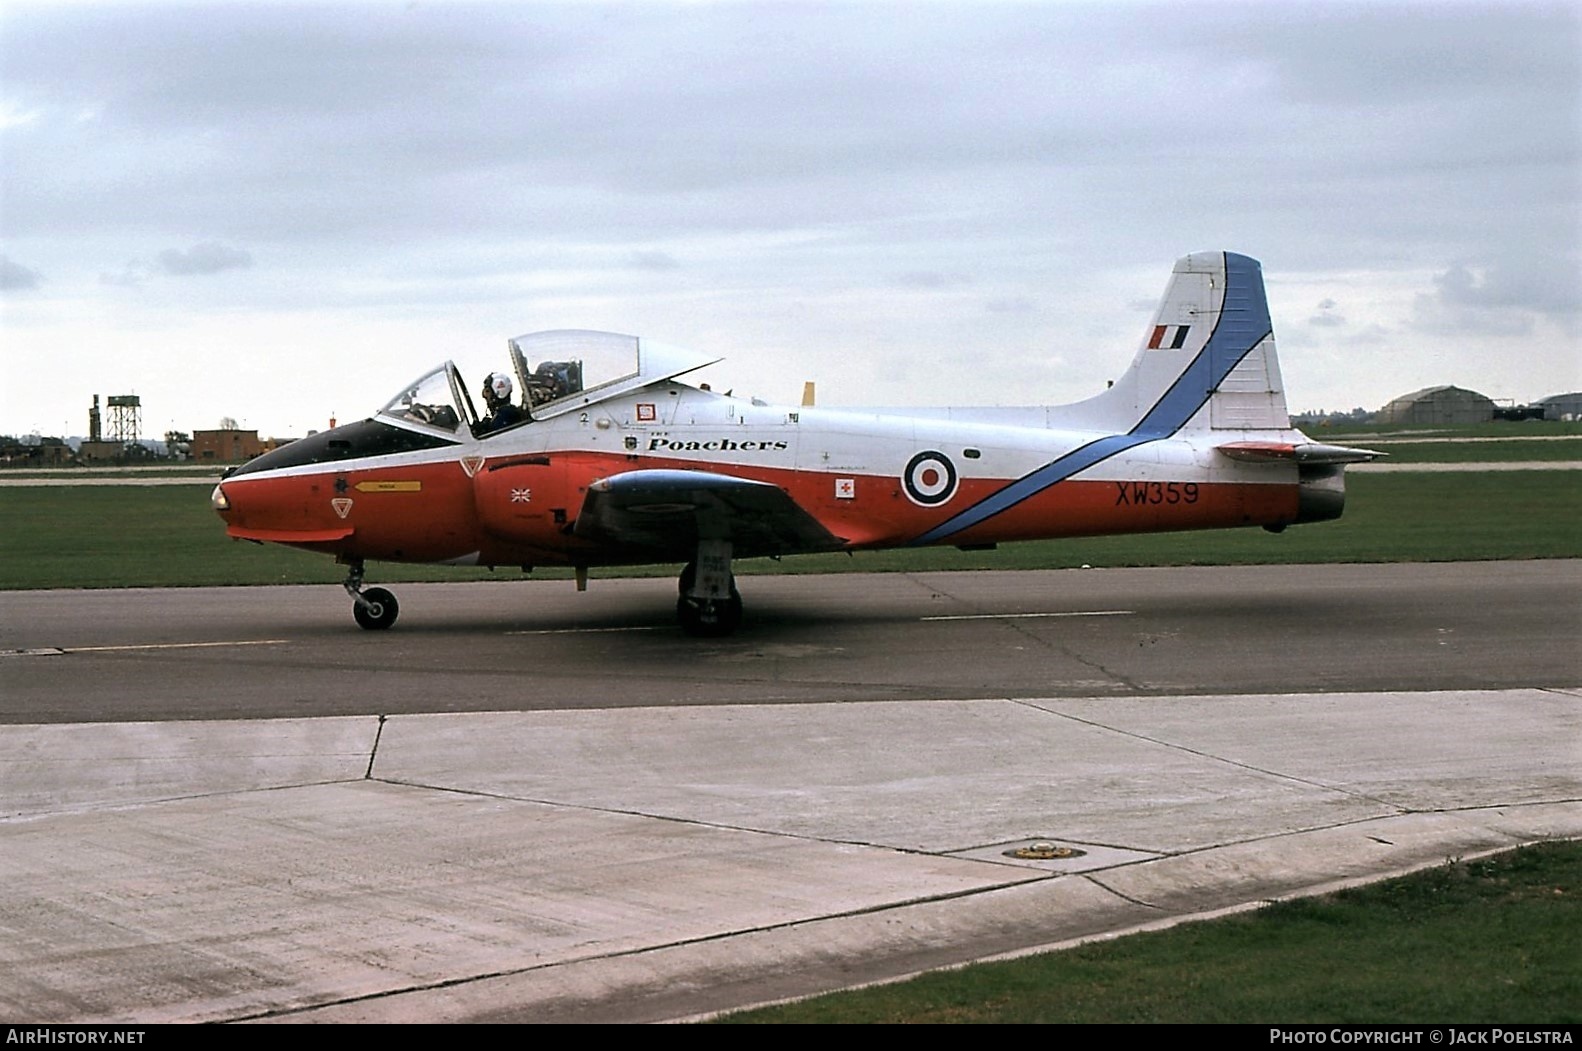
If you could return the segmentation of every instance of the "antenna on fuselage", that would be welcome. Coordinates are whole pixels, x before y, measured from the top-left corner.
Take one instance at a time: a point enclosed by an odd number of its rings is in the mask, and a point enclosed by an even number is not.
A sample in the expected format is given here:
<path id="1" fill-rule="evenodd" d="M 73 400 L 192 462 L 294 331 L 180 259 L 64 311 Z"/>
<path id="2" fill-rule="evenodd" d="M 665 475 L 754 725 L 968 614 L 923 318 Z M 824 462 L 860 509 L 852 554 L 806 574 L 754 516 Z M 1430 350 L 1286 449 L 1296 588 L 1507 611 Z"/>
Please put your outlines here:
<path id="1" fill-rule="evenodd" d="M 814 381 L 806 381 L 804 384 L 801 405 L 804 407 L 813 407 L 815 403 L 815 385 Z"/>

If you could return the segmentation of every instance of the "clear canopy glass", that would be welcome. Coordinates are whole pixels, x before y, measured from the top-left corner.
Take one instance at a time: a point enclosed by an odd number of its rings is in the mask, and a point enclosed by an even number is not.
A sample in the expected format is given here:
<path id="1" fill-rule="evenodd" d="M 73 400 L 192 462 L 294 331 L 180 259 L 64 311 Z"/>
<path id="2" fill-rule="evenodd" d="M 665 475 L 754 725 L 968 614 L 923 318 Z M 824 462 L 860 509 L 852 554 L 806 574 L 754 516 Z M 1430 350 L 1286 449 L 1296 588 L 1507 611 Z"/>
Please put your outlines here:
<path id="1" fill-rule="evenodd" d="M 641 340 L 635 336 L 589 330 L 557 330 L 522 335 L 508 341 L 511 370 L 504 375 L 516 377 L 511 401 L 521 411 L 511 423 L 501 428 L 497 416 L 481 419 L 454 363 L 446 361 L 404 388 L 380 410 L 381 417 L 455 435 L 464 425 L 478 438 L 536 419 L 543 419 L 685 373 L 717 360 L 689 351 Z M 485 398 L 485 408 L 493 412 Z"/>
<path id="2" fill-rule="evenodd" d="M 580 401 L 594 401 L 598 392 L 624 380 L 635 378 L 639 371 L 639 339 L 633 336 L 588 330 L 559 330 L 522 335 L 508 341 L 514 368 L 525 394 L 524 408 L 532 411 L 541 407 L 552 411 L 560 401 L 581 395 Z"/>
<path id="3" fill-rule="evenodd" d="M 459 384 L 451 382 L 456 367 L 447 361 L 404 388 L 379 411 L 381 415 L 448 432 L 456 432 L 462 420 L 461 412 L 470 407 L 464 403 L 459 412 L 456 391 Z"/>

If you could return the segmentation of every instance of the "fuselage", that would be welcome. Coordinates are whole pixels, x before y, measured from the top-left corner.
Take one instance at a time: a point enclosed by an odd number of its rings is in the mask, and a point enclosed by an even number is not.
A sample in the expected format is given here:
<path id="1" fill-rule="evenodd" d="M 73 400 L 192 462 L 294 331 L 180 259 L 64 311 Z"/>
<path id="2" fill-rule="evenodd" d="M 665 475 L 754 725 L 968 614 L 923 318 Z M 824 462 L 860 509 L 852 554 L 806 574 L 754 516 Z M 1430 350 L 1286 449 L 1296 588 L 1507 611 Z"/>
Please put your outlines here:
<path id="1" fill-rule="evenodd" d="M 1212 431 L 1133 437 L 1095 463 L 1063 474 L 1051 465 L 1081 465 L 1083 452 L 1118 438 L 1110 433 L 1062 427 L 1042 409 L 956 410 L 957 418 L 875 411 L 773 406 L 720 394 L 672 380 L 479 438 L 461 426 L 451 433 L 382 415 L 309 437 L 258 458 L 225 478 L 222 514 L 233 537 L 284 543 L 355 559 L 495 565 L 601 565 L 652 560 L 642 553 L 580 538 L 573 528 L 590 486 L 602 479 L 632 471 L 671 469 L 720 473 L 776 485 L 851 550 L 926 544 L 976 546 L 1036 538 L 1260 525 L 1278 528 L 1301 519 L 1297 464 L 1239 462 L 1217 451 Z M 1256 436 L 1272 441 L 1305 441 L 1296 431 L 1273 431 Z M 737 550 L 738 557 L 795 552 Z"/>

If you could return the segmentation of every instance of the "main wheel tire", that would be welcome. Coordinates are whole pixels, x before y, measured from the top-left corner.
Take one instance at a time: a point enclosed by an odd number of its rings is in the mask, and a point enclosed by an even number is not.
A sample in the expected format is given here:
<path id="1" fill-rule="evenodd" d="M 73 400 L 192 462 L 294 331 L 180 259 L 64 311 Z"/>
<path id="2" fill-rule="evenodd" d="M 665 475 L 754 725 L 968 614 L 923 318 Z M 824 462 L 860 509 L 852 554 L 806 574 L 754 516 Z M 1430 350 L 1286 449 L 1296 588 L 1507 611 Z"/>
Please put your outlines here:
<path id="1" fill-rule="evenodd" d="M 388 590 L 381 588 L 371 588 L 361 592 L 362 602 L 355 603 L 353 609 L 354 618 L 361 627 L 370 630 L 384 630 L 390 628 L 395 622 L 399 613 L 399 605 L 394 595 Z"/>
<path id="2" fill-rule="evenodd" d="M 689 562 L 684 566 L 678 579 L 678 592 L 681 597 L 687 597 L 692 588 L 696 578 L 696 562 Z M 740 608 L 741 598 L 732 573 L 729 584 L 731 600 Z"/>
<path id="3" fill-rule="evenodd" d="M 711 638 L 728 636 L 735 631 L 741 620 L 742 604 L 739 594 L 734 591 L 728 600 L 698 600 L 683 596 L 677 601 L 677 617 L 684 632 L 692 637 Z"/>

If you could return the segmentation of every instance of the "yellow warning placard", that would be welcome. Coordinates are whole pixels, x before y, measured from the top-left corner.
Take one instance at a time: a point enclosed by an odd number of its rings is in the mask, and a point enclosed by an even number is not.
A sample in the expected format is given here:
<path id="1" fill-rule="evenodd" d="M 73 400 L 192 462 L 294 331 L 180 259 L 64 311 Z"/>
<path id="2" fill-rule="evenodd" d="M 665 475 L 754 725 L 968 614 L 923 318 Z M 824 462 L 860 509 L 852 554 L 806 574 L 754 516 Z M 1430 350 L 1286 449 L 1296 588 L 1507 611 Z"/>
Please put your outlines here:
<path id="1" fill-rule="evenodd" d="M 422 482 L 417 480 L 405 481 L 378 480 L 360 482 L 355 485 L 356 490 L 363 493 L 384 492 L 419 492 L 422 488 Z"/>

